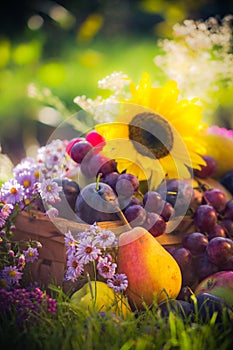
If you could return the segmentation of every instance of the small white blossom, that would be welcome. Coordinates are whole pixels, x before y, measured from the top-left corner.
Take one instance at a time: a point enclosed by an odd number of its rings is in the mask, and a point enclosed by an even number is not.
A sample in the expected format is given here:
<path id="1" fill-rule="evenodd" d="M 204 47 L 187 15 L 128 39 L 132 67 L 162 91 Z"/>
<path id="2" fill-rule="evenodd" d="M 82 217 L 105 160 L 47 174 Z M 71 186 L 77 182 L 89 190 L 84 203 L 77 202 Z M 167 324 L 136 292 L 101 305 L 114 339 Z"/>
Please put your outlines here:
<path id="1" fill-rule="evenodd" d="M 38 184 L 38 190 L 43 200 L 47 201 L 45 202 L 55 203 L 56 201 L 60 201 L 59 192 L 62 191 L 62 187 L 57 184 L 56 182 L 51 179 L 46 179 L 48 180 L 43 180 L 42 182 Z"/>
<path id="2" fill-rule="evenodd" d="M 130 80 L 129 77 L 121 72 L 113 72 L 113 73 L 107 76 L 98 82 L 98 87 L 102 89 L 106 89 L 114 92 L 116 96 L 122 94 L 122 90 L 123 90 L 125 86 L 129 85 Z"/>
<path id="3" fill-rule="evenodd" d="M 55 218 L 59 216 L 59 212 L 57 208 L 53 207 L 49 208 L 46 212 L 46 216 L 52 219 L 53 218 Z"/>
<path id="4" fill-rule="evenodd" d="M 108 260 L 108 257 L 104 257 L 106 258 L 101 258 L 97 265 L 97 268 L 98 272 L 102 277 L 107 278 L 112 278 L 114 276 L 116 269 L 117 265 Z"/>
<path id="5" fill-rule="evenodd" d="M 126 275 L 124 274 L 115 274 L 112 278 L 108 279 L 107 282 L 108 286 L 114 290 L 116 293 L 121 292 L 126 290 L 128 286 L 128 280 Z"/>
<path id="6" fill-rule="evenodd" d="M 231 27 L 232 15 L 226 16 L 220 22 L 215 18 L 211 17 L 205 21 L 186 20 L 181 24 L 177 23 L 173 28 L 174 39 L 169 40 L 165 39 L 160 41 L 159 44 L 166 54 L 158 55 L 154 58 L 154 63 L 162 69 L 169 79 L 177 81 L 180 90 L 184 98 L 191 98 L 197 96 L 205 102 L 206 110 L 210 113 L 218 106 L 219 102 L 215 92 L 221 88 L 230 87 L 233 83 L 233 56 L 231 52 L 232 38 L 232 25 Z"/>
<path id="7" fill-rule="evenodd" d="M 77 251 L 76 256 L 82 264 L 86 264 L 97 259 L 100 254 L 101 256 L 101 251 L 95 246 L 91 240 L 83 242 L 81 242 L 77 247 Z"/>
<path id="8" fill-rule="evenodd" d="M 115 235 L 112 231 L 106 230 L 102 230 L 97 234 L 96 235 L 92 243 L 100 247 L 106 249 L 104 248 L 109 247 L 113 245 L 115 241 Z"/>

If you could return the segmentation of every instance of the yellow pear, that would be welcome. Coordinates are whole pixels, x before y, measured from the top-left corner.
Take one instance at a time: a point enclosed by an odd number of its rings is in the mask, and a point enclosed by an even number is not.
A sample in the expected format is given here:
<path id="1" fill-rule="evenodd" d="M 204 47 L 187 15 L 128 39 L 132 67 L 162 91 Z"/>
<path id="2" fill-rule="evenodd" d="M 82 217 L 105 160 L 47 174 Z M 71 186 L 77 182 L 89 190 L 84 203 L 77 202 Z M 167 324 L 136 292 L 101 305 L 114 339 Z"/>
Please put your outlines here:
<path id="1" fill-rule="evenodd" d="M 104 312 L 109 311 L 123 317 L 129 315 L 131 312 L 130 307 L 128 301 L 126 297 L 120 294 L 115 293 L 106 283 L 99 281 L 91 281 L 86 283 L 83 287 L 75 292 L 71 297 L 70 302 L 75 305 L 84 312 Z"/>
<path id="2" fill-rule="evenodd" d="M 180 292 L 182 281 L 182 277 L 180 269 L 176 261 L 165 249 L 148 231 L 141 227 L 136 227 L 120 235 L 119 239 L 118 260 L 118 273 L 125 273 L 128 279 L 128 285 L 126 292 L 130 302 L 139 309 L 144 308 L 144 303 L 148 306 L 152 305 L 154 301 L 160 302 L 168 298 L 176 298 Z"/>

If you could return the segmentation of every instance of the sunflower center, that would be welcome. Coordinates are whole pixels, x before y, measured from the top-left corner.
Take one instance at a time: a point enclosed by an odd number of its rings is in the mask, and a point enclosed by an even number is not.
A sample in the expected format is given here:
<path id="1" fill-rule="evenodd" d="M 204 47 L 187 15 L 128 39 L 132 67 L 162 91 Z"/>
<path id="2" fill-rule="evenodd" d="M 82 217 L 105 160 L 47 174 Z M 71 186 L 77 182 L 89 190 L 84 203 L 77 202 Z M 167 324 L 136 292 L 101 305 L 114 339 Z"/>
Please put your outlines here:
<path id="1" fill-rule="evenodd" d="M 161 117 L 157 114 L 148 112 L 149 113 L 139 113 L 134 117 L 129 125 L 129 138 L 133 143 L 136 150 L 140 153 L 151 158 L 156 157 L 157 159 L 162 158 L 169 154 L 172 148 L 174 140 L 172 130 L 168 122 Z"/>

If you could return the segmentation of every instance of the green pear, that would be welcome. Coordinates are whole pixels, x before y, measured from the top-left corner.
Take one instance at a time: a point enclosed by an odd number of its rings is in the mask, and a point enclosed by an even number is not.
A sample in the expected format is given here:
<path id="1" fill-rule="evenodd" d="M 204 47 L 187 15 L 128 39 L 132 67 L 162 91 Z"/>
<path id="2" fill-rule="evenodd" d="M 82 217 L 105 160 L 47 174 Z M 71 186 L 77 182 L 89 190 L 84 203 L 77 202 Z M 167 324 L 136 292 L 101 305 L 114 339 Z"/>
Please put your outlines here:
<path id="1" fill-rule="evenodd" d="M 85 283 L 83 287 L 72 294 L 70 302 L 75 305 L 81 310 L 88 313 L 93 311 L 98 312 L 103 312 L 110 311 L 119 316 L 125 317 L 131 314 L 130 306 L 129 306 L 127 298 L 123 295 L 118 294 L 113 291 L 105 282 L 97 281 L 91 281 L 86 283 Z"/>

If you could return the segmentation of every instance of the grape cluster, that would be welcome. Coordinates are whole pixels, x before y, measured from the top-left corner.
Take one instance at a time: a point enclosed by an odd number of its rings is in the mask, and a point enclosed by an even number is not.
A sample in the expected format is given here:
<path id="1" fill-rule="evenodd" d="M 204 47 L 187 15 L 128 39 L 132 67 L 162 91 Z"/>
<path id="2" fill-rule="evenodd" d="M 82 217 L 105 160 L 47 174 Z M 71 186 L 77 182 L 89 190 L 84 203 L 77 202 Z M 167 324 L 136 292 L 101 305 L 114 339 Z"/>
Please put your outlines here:
<path id="1" fill-rule="evenodd" d="M 84 175 L 89 178 L 97 177 L 99 173 L 106 175 L 107 174 L 112 172 L 116 170 L 117 165 L 115 161 L 99 153 L 103 148 L 105 144 L 104 138 L 99 134 L 95 131 L 91 131 L 91 132 L 87 134 L 85 138 L 77 138 L 70 141 L 67 146 L 66 150 L 67 152 L 73 160 L 75 162 L 80 165 L 81 170 Z"/>
<path id="2" fill-rule="evenodd" d="M 227 200 L 224 192 L 217 188 L 210 188 L 203 190 L 203 187 L 198 196 L 199 200 L 198 205 L 192 207 L 193 201 L 190 202 L 191 216 L 193 223 L 193 232 L 187 234 L 182 238 L 181 247 L 176 248 L 168 247 L 168 249 L 181 268 L 183 280 L 183 286 L 193 286 L 208 276 L 218 271 L 229 270 L 233 270 L 233 200 Z"/>
<path id="3" fill-rule="evenodd" d="M 28 290 L 24 288 L 17 288 L 10 290 L 3 288 L 0 289 L 0 314 L 3 316 L 8 316 L 15 312 L 16 319 L 19 323 L 31 321 L 39 314 L 42 309 L 50 314 L 56 314 L 56 301 L 43 292 L 40 288 L 36 287 Z"/>
<path id="4" fill-rule="evenodd" d="M 67 152 L 75 162 L 79 164 L 81 171 L 86 178 L 97 178 L 100 174 L 100 181 L 105 184 L 111 187 L 117 197 L 119 203 L 119 207 L 127 220 L 132 227 L 141 226 L 145 228 L 155 237 L 162 235 L 166 231 L 167 222 L 172 216 L 174 212 L 173 205 L 166 200 L 163 199 L 163 194 L 153 190 L 147 190 L 142 193 L 140 189 L 140 184 L 138 178 L 132 174 L 128 173 L 119 173 L 117 169 L 117 165 L 116 161 L 105 156 L 99 153 L 104 144 L 104 140 L 99 134 L 93 131 L 87 135 L 85 139 L 80 138 L 75 140 L 70 141 L 67 147 Z"/>
<path id="5" fill-rule="evenodd" d="M 233 196 L 233 170 L 231 171 L 230 171 L 225 174 L 224 175 L 220 180 L 220 182 Z"/>
<path id="6" fill-rule="evenodd" d="M 102 181 L 110 186 L 116 193 L 119 201 L 120 207 L 126 218 L 132 227 L 141 226 L 148 230 L 155 238 L 165 233 L 168 221 L 174 214 L 174 210 L 173 205 L 163 198 L 163 194 L 161 194 L 157 191 L 153 190 L 147 190 L 144 194 L 140 190 L 140 184 L 136 176 L 126 173 L 120 174 L 115 171 L 102 176 Z"/>
<path id="7" fill-rule="evenodd" d="M 174 208 L 170 203 L 163 199 L 162 195 L 156 191 L 152 190 L 148 190 L 143 194 L 140 190 L 140 184 L 136 176 L 129 173 L 123 173 L 121 174 L 116 171 L 102 175 L 102 182 L 108 184 L 115 192 L 119 201 L 119 205 L 126 219 L 132 227 L 141 226 L 148 230 L 155 238 L 165 233 L 167 225 L 167 221 L 171 218 L 174 213 Z"/>

